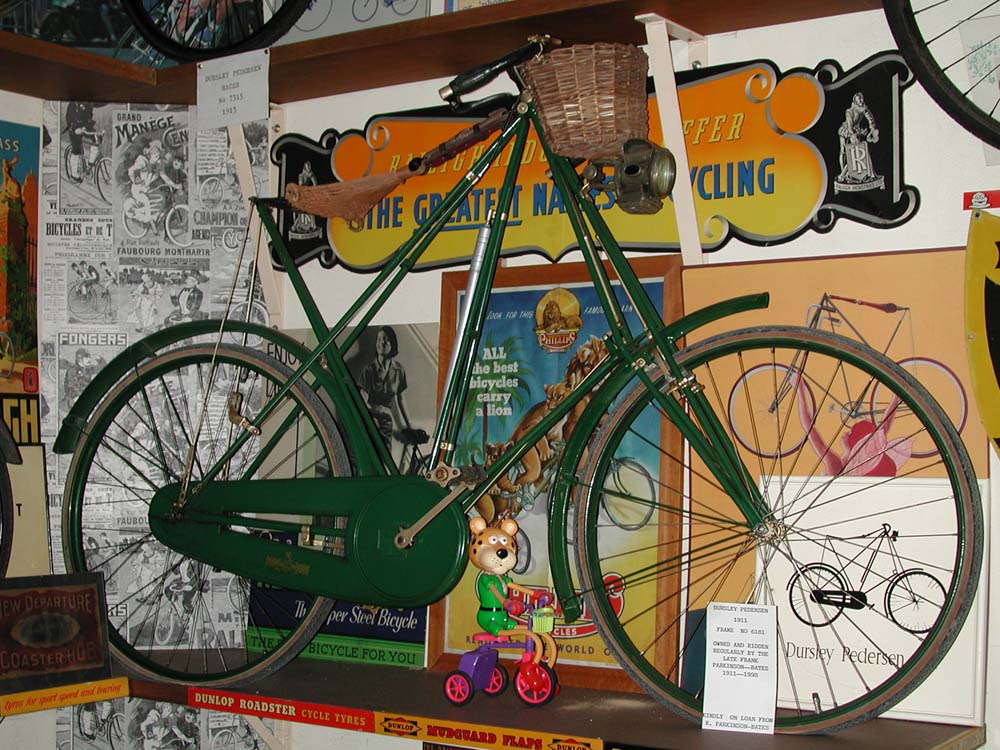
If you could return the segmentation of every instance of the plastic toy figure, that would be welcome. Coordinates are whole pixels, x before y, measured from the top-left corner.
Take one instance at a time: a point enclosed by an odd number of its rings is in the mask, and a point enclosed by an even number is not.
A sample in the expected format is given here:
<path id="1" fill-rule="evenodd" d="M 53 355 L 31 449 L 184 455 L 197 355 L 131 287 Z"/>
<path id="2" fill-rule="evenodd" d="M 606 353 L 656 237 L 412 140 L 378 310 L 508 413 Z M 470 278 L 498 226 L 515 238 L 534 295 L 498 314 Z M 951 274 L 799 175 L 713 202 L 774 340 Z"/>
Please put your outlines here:
<path id="1" fill-rule="evenodd" d="M 557 657 L 556 645 L 551 633 L 555 614 L 550 606 L 554 597 L 547 591 L 530 589 L 513 583 L 508 574 L 517 563 L 516 534 L 519 526 L 512 518 L 501 521 L 498 527 L 490 527 L 484 518 L 478 517 L 469 521 L 472 538 L 469 548 L 469 558 L 480 571 L 476 584 L 479 607 L 476 621 L 485 631 L 472 637 L 479 646 L 461 657 L 458 669 L 449 674 L 445 682 L 445 696 L 455 705 L 468 704 L 477 690 L 483 690 L 487 695 L 497 696 L 509 685 L 509 675 L 498 659 L 498 650 L 513 649 L 523 651 L 516 667 L 515 688 L 520 698 L 529 705 L 544 705 L 558 693 L 559 688 L 554 669 Z M 522 625 L 515 617 L 523 617 L 527 624 Z"/>

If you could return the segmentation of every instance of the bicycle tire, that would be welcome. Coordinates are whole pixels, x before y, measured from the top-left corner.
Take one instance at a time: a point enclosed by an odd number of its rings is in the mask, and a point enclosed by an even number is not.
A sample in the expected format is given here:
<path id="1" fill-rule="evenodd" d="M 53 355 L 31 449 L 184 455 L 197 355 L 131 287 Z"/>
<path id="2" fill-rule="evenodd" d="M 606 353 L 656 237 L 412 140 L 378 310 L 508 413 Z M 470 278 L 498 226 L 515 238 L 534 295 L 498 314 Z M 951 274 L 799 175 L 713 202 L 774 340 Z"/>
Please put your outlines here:
<path id="1" fill-rule="evenodd" d="M 77 727 L 81 737 L 91 741 L 95 739 L 97 735 L 96 731 L 90 732 L 84 724 L 84 716 L 83 718 L 84 710 L 82 706 L 76 710 L 77 723 Z M 96 713 L 93 720 L 97 721 Z"/>
<path id="2" fill-rule="evenodd" d="M 626 531 L 633 531 L 643 527 L 651 519 L 656 503 L 656 488 L 652 477 L 641 463 L 630 457 L 616 458 L 614 471 L 611 473 L 612 487 L 605 487 L 601 496 L 605 512 L 612 523 Z M 645 504 L 641 502 L 629 502 L 621 504 L 616 502 L 618 496 L 629 498 L 629 487 L 637 483 L 641 486 L 648 487 L 648 500 Z M 623 469 L 628 472 L 623 475 Z"/>
<path id="3" fill-rule="evenodd" d="M 166 618 L 157 617 L 154 623 L 154 629 L 153 638 L 155 646 L 164 646 L 171 645 L 176 640 L 176 636 L 183 633 L 183 624 L 178 621 L 177 617 L 173 616 L 168 609 Z"/>
<path id="4" fill-rule="evenodd" d="M 14 346 L 10 336 L 0 331 L 0 378 L 10 378 L 14 373 L 16 366 L 16 358 Z"/>
<path id="5" fill-rule="evenodd" d="M 355 20 L 360 23 L 365 23 L 371 20 L 377 11 L 381 0 L 353 0 L 352 5 L 352 14 Z M 362 9 L 360 13 L 358 12 L 359 2 Z M 367 9 L 369 7 L 373 8 L 369 14 Z"/>
<path id="6" fill-rule="evenodd" d="M 108 203 L 112 203 L 113 193 L 112 166 L 110 157 L 100 157 L 94 166 L 94 180 L 101 198 Z"/>
<path id="7" fill-rule="evenodd" d="M 228 728 L 222 730 L 215 734 L 211 741 L 211 750 L 236 750 L 236 740 L 234 731 Z"/>
<path id="8" fill-rule="evenodd" d="M 906 402 L 937 442 L 937 457 L 912 461 L 891 476 L 843 476 L 844 470 L 868 466 L 845 455 L 839 476 L 808 440 L 795 457 L 763 460 L 744 449 L 738 449 L 748 475 L 743 480 L 762 492 L 769 513 L 753 528 L 695 453 L 668 424 L 645 385 L 637 379 L 623 389 L 589 444 L 574 489 L 577 567 L 586 605 L 607 646 L 625 670 L 654 697 L 690 720 L 701 721 L 703 679 L 684 662 L 686 650 L 704 639 L 704 609 L 711 600 L 774 604 L 780 645 L 775 731 L 787 733 L 829 732 L 866 721 L 899 702 L 929 674 L 951 646 L 971 606 L 983 555 L 982 512 L 975 475 L 957 433 L 926 391 L 903 370 L 882 355 L 854 341 L 808 328 L 770 327 L 723 333 L 680 351 L 676 361 L 704 387 L 703 396 L 716 414 L 724 414 L 730 384 L 759 362 L 798 361 L 818 397 L 812 427 L 827 447 L 839 446 L 846 427 L 840 413 L 825 409 L 826 396 L 841 386 L 853 390 L 876 379 Z M 847 545 L 856 555 L 859 536 L 880 518 L 903 530 L 898 543 L 907 563 L 939 572 L 948 595 L 944 608 L 926 636 L 899 642 L 897 625 L 876 609 L 845 609 L 836 623 L 816 628 L 805 626 L 783 608 L 784 583 L 801 564 L 819 560 L 827 544 Z M 603 492 L 616 455 L 635 456 L 648 466 L 660 465 L 660 502 L 654 524 L 632 533 L 599 522 Z M 850 644 L 860 628 L 871 640 L 868 647 L 879 665 L 844 656 L 844 665 L 787 652 L 789 643 L 828 646 L 845 637 Z M 888 581 L 896 558 L 884 552 L 873 564 L 873 575 Z M 652 367 L 648 372 L 668 399 L 672 399 L 661 372 Z M 821 397 L 816 383 L 824 383 L 829 391 Z M 656 444 L 647 436 L 664 436 Z"/>
<path id="9" fill-rule="evenodd" d="M 819 627 L 831 624 L 842 614 L 843 608 L 835 606 L 825 607 L 810 596 L 815 589 L 835 589 L 846 592 L 848 584 L 839 571 L 827 564 L 818 562 L 805 564 L 789 581 L 787 586 L 791 611 L 800 621 L 812 627 Z M 801 600 L 801 606 L 796 605 L 797 600 Z M 837 586 L 830 586 L 832 581 Z M 803 585 L 803 581 L 807 581 L 807 585 Z"/>
<path id="10" fill-rule="evenodd" d="M 11 555 L 13 534 L 13 510 L 14 504 L 9 470 L 5 461 L 0 460 L 0 578 L 5 578 Z"/>
<path id="11" fill-rule="evenodd" d="M 221 204 L 225 191 L 223 183 L 221 178 L 213 175 L 206 178 L 199 186 L 199 199 L 203 208 L 209 209 L 213 209 Z"/>
<path id="12" fill-rule="evenodd" d="M 70 158 L 72 154 L 72 145 L 67 145 L 63 151 L 63 161 L 64 175 L 71 180 L 77 179 L 70 173 Z"/>
<path id="13" fill-rule="evenodd" d="M 256 299 L 248 301 L 244 299 L 233 304 L 228 315 L 229 319 L 253 323 L 267 328 L 270 324 L 270 319 L 266 307 L 263 302 Z M 260 345 L 261 339 L 260 335 L 245 333 L 229 332 L 225 336 L 234 343 L 238 343 L 255 348 Z"/>
<path id="14" fill-rule="evenodd" d="M 65 9 L 60 9 L 49 13 L 42 21 L 39 28 L 38 39 L 54 43 L 72 44 L 79 41 L 79 36 L 78 26 Z"/>
<path id="15" fill-rule="evenodd" d="M 198 436 L 190 471 L 197 482 L 222 446 L 234 439 L 227 416 L 231 385 L 238 382 L 244 397 L 240 408 L 252 414 L 261 392 L 281 386 L 292 373 L 285 365 L 250 348 L 203 343 L 167 351 L 133 369 L 115 385 L 91 416 L 68 471 L 63 510 L 63 543 L 67 569 L 72 573 L 89 569 L 84 540 L 106 525 L 107 512 L 135 519 L 129 523 L 135 536 L 121 541 L 114 554 L 96 565 L 118 597 L 109 604 L 109 644 L 114 657 L 130 674 L 182 684 L 235 685 L 273 672 L 296 655 L 325 621 L 333 602 L 297 592 L 302 607 L 282 599 L 282 592 L 247 582 L 246 608 L 227 617 L 233 629 L 222 639 L 211 619 L 219 601 L 205 602 L 229 574 L 215 574 L 211 567 L 167 550 L 149 534 L 144 508 L 162 483 L 179 480 L 188 462 L 189 447 Z M 227 466 L 229 478 L 273 476 L 341 476 L 351 471 L 338 430 L 320 398 L 302 383 L 295 383 L 257 435 L 235 454 Z M 161 615 L 169 618 L 166 583 L 184 564 L 191 564 L 193 588 L 191 624 L 186 640 L 161 649 L 152 647 L 152 631 Z M 210 394 L 201 432 L 195 430 L 206 390 Z M 261 446 L 268 448 L 267 463 L 253 466 Z M 297 436 L 284 444 L 267 442 L 276 434 Z M 130 611 L 125 615 L 115 614 L 124 604 Z M 245 528 L 233 526 L 228 531 L 249 533 Z M 213 360 L 217 368 L 215 377 L 209 373 Z"/>
<path id="16" fill-rule="evenodd" d="M 125 750 L 125 730 L 126 724 L 125 715 L 120 712 L 114 712 L 109 719 L 107 731 L 109 743 L 111 750 Z"/>
<path id="17" fill-rule="evenodd" d="M 806 434 L 796 429 L 798 421 L 794 415 L 801 397 L 804 393 L 814 410 L 815 398 L 807 381 L 801 384 L 801 391 L 789 383 L 790 367 L 777 363 L 766 363 L 751 368 L 737 380 L 730 392 L 727 407 L 728 420 L 734 436 L 741 446 L 752 452 L 765 445 L 771 445 L 759 433 L 765 426 L 783 437 L 769 450 L 773 452 L 759 457 L 765 459 L 784 458 L 800 449 L 807 438 Z M 774 414 L 773 419 L 766 420 L 766 425 L 757 420 L 749 424 L 744 424 L 760 405 L 750 403 L 748 394 L 761 391 L 751 386 L 751 379 L 763 377 L 768 381 L 781 382 L 782 387 L 769 404 L 765 405 L 769 414 Z"/>
<path id="18" fill-rule="evenodd" d="M 176 204 L 169 209 L 164 219 L 165 232 L 169 240 L 175 245 L 181 247 L 188 247 L 192 244 L 189 206 L 185 204 Z"/>
<path id="19" fill-rule="evenodd" d="M 938 602 L 945 599 L 944 586 L 932 575 L 922 570 L 911 570 L 903 573 L 893 580 L 886 590 L 884 604 L 887 614 L 899 627 L 911 633 L 918 634 L 926 632 L 929 628 L 928 622 L 933 623 L 936 617 L 927 618 L 928 610 L 940 609 Z M 913 610 L 919 610 L 922 605 L 925 610 L 924 617 L 919 624 L 910 619 L 901 617 L 904 609 Z M 923 584 L 915 583 L 922 580 Z"/>
<path id="20" fill-rule="evenodd" d="M 415 10 L 417 4 L 417 0 L 392 0 L 390 6 L 395 13 L 400 16 L 407 16 Z"/>
<path id="21" fill-rule="evenodd" d="M 947 415 L 957 432 L 961 433 L 965 426 L 968 414 L 968 400 L 963 386 L 952 370 L 939 361 L 925 357 L 911 357 L 897 360 L 898 364 L 908 372 L 929 391 Z M 873 416 L 884 412 L 886 401 L 877 387 L 871 392 L 870 407 Z M 933 449 L 924 449 L 914 446 L 913 453 L 919 457 L 927 457 L 934 454 Z M 905 434 L 907 429 L 904 419 L 900 419 L 900 424 L 896 425 L 896 433 Z"/>
<path id="22" fill-rule="evenodd" d="M 989 84 L 992 64 L 986 65 L 987 73 L 980 78 L 970 81 L 966 62 L 972 53 L 967 52 L 961 57 L 955 57 L 952 50 L 962 48 L 960 21 L 974 18 L 992 5 L 988 0 L 984 0 L 976 13 L 968 13 L 969 3 L 959 4 L 950 0 L 929 3 L 915 10 L 910 0 L 883 0 L 883 9 L 891 32 L 905 60 L 922 86 L 932 99 L 960 126 L 994 148 L 1000 148 L 1000 124 L 997 120 L 999 102 L 995 83 Z"/>
<path id="23" fill-rule="evenodd" d="M 129 199 L 127 199 L 122 208 L 122 224 L 125 231 L 132 239 L 143 239 L 148 233 L 150 229 L 150 223 L 141 220 L 134 217 L 132 213 L 135 209 L 134 205 L 129 203 Z"/>
<path id="24" fill-rule="evenodd" d="M 285 35 L 308 6 L 310 0 L 270 0 L 261 3 L 264 9 L 259 18 L 236 18 L 245 11 L 231 13 L 226 17 L 227 23 L 220 25 L 221 30 L 206 37 L 204 33 L 185 39 L 176 21 L 171 19 L 169 11 L 171 0 L 124 0 L 123 6 L 141 36 L 154 48 L 171 59 L 182 62 L 195 62 L 249 51 L 269 46 Z M 205 14 L 218 15 L 220 7 L 224 7 L 220 0 L 210 0 L 201 6 Z M 271 13 L 267 19 L 262 18 L 267 13 Z M 238 4 L 228 4 L 234 8 Z"/>

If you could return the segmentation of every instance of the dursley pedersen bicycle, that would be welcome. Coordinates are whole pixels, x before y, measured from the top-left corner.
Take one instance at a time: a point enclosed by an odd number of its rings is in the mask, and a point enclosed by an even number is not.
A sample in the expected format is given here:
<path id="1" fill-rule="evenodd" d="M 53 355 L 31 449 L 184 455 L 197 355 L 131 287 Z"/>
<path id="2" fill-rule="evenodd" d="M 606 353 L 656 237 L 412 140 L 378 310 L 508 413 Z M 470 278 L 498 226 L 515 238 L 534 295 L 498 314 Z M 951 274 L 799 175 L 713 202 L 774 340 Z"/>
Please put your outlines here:
<path id="1" fill-rule="evenodd" d="M 863 721 L 899 701 L 935 667 L 958 632 L 973 599 L 982 553 L 982 519 L 976 478 L 955 429 L 924 389 L 904 370 L 863 344 L 810 328 L 764 327 L 735 330 L 692 343 L 702 325 L 768 304 L 762 293 L 723 301 L 668 322 L 662 321 L 591 197 L 630 212 L 656 212 L 673 187 L 671 153 L 647 141 L 646 60 L 640 50 L 622 45 L 584 45 L 543 53 L 547 39 L 534 39 L 525 47 L 455 78 L 442 94 L 478 122 L 394 174 L 289 191 L 288 199 L 256 199 L 256 210 L 319 343 L 311 349 L 274 330 L 238 321 L 197 321 L 166 329 L 132 345 L 103 369 L 72 407 L 54 449 L 74 453 L 64 494 L 64 549 L 70 570 L 88 569 L 83 539 L 111 517 L 135 517 L 136 537 L 97 567 L 122 592 L 134 578 L 145 589 L 119 601 L 111 621 L 110 643 L 118 659 L 135 675 L 201 685 L 233 685 L 269 673 L 289 661 L 325 622 L 334 598 L 393 607 L 419 606 L 440 599 L 456 585 L 467 565 L 467 513 L 549 432 L 571 416 L 576 421 L 556 471 L 549 508 L 548 550 L 558 610 L 571 622 L 585 610 L 622 667 L 650 694 L 693 720 L 702 715 L 697 653 L 704 654 L 704 610 L 712 600 L 775 605 L 779 645 L 806 633 L 812 647 L 866 649 L 878 658 L 819 664 L 780 658 L 776 728 L 786 732 L 825 731 Z M 567 375 L 562 399 L 486 467 L 455 460 L 460 425 L 525 145 L 533 130 L 562 200 L 609 326 L 600 352 Z M 404 474 L 395 464 L 344 361 L 361 334 L 461 204 L 490 171 L 501 180 L 495 204 L 480 233 L 424 475 Z M 272 212 L 291 209 L 359 220 L 391 186 L 446 162 L 483 143 L 456 185 L 335 322 L 325 321 L 282 241 Z M 873 515 L 906 534 L 907 565 L 934 572 L 946 595 L 927 632 L 872 629 L 872 613 L 846 609 L 825 628 L 808 628 L 790 609 L 785 583 L 798 570 L 819 558 L 829 542 L 869 532 Z M 195 560 L 190 630 L 203 636 L 161 649 L 131 636 L 164 615 L 163 583 L 186 560 Z M 746 380 L 740 427 L 743 439 L 773 442 L 747 449 L 735 440 L 727 402 L 733 387 L 752 367 L 782 364 L 813 401 L 773 412 L 779 378 Z M 846 387 L 852 394 L 880 392 L 887 413 L 907 409 L 908 433 L 888 434 L 884 423 L 826 407 L 845 400 Z M 520 93 L 466 106 L 460 97 L 509 72 Z M 210 584 L 234 575 L 240 582 L 240 612 Z M 791 425 L 809 436 L 791 452 L 774 448 Z M 621 482 L 621 466 L 642 465 L 654 482 Z M 231 342 L 233 332 L 265 341 L 259 350 Z M 297 545 L 268 540 L 265 531 L 295 535 Z M 639 325 L 627 324 L 624 306 L 632 307 Z M 913 451 L 918 439 L 935 450 Z"/>

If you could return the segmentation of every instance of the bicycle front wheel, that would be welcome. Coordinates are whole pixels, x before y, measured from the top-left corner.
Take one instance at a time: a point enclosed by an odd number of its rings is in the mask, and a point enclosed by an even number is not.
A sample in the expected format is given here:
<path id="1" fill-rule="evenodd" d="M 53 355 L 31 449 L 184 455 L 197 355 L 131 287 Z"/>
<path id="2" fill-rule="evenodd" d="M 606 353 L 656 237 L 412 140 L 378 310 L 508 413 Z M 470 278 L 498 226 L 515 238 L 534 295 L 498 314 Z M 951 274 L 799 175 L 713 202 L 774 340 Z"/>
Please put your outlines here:
<path id="1" fill-rule="evenodd" d="M 11 554 L 13 530 L 13 501 L 12 490 L 8 468 L 5 461 L 0 460 L 0 578 L 5 577 Z"/>
<path id="2" fill-rule="evenodd" d="M 120 712 L 116 712 L 110 717 L 108 727 L 108 738 L 111 750 L 124 750 L 126 745 L 125 740 L 125 731 L 126 723 L 124 714 Z"/>
<path id="3" fill-rule="evenodd" d="M 149 231 L 151 223 L 136 216 L 137 207 L 126 202 L 122 210 L 122 225 L 127 235 L 134 239 L 143 239 Z"/>
<path id="4" fill-rule="evenodd" d="M 16 365 L 16 356 L 13 343 L 11 339 L 7 334 L 0 332 L 0 377 L 5 378 L 10 378 L 14 373 Z"/>
<path id="5" fill-rule="evenodd" d="M 261 0 L 257 1 L 203 0 L 196 2 L 189 0 L 125 0 L 123 5 L 138 31 L 149 44 L 163 54 L 177 61 L 200 61 L 270 46 L 285 34 L 309 5 L 310 0 Z"/>
<path id="6" fill-rule="evenodd" d="M 236 740 L 234 732 L 229 729 L 223 729 L 214 736 L 211 741 L 211 750 L 236 750 Z"/>
<path id="7" fill-rule="evenodd" d="M 754 389 L 745 403 L 756 405 L 746 424 L 775 422 L 768 405 L 778 398 L 782 377 L 745 378 L 747 373 L 766 365 L 774 374 L 789 369 L 793 385 L 806 381 L 816 401 L 790 413 L 786 420 L 808 435 L 795 452 L 787 453 L 781 430 L 748 430 L 745 434 L 772 441 L 746 448 L 735 441 L 731 424 L 721 424 L 744 463 L 749 493 L 762 495 L 762 519 L 751 522 L 719 484 L 709 467 L 669 422 L 653 393 L 642 383 L 623 389 L 589 446 L 576 491 L 575 536 L 580 583 L 589 611 L 617 661 L 653 696 L 691 719 L 701 719 L 704 679 L 705 611 L 711 601 L 772 605 L 776 611 L 778 682 L 775 729 L 782 732 L 827 732 L 867 720 L 899 701 L 922 681 L 949 649 L 972 603 L 982 556 L 982 518 L 977 484 L 970 462 L 953 427 L 925 390 L 901 368 L 873 350 L 839 336 L 804 328 L 759 328 L 715 336 L 680 352 L 678 362 L 696 377 L 708 406 L 723 418 L 735 382 Z M 849 582 L 859 580 L 871 556 L 866 588 L 889 583 L 896 571 L 895 560 L 933 572 L 945 590 L 942 605 L 926 633 L 901 630 L 891 617 L 868 605 Z M 656 483 L 655 511 L 649 523 L 633 531 L 602 519 L 602 509 L 618 463 L 627 456 L 648 468 Z M 912 411 L 912 435 L 888 440 L 870 415 L 829 407 L 847 401 L 847 393 L 869 393 L 876 385 Z M 872 555 L 859 554 L 883 523 L 896 530 L 895 557 L 887 547 Z M 933 456 L 916 458 L 909 449 L 918 433 L 935 444 Z M 644 507 L 651 501 L 645 493 L 635 501 Z M 658 384 L 668 399 L 670 382 Z M 619 490 L 615 503 L 628 501 Z M 801 590 L 790 597 L 790 584 Z"/>
<path id="8" fill-rule="evenodd" d="M 190 225 L 190 212 L 187 204 L 178 204 L 171 207 L 167 213 L 165 219 L 165 231 L 169 240 L 174 244 L 180 247 L 189 247 L 192 243 Z"/>
<path id="9" fill-rule="evenodd" d="M 112 172 L 111 159 L 107 157 L 101 157 L 94 166 L 94 178 L 101 198 L 107 203 L 111 203 L 113 195 Z"/>
<path id="10" fill-rule="evenodd" d="M 946 594 L 942 585 L 934 576 L 924 571 L 914 570 L 901 575 L 891 583 L 886 592 L 884 606 L 889 617 L 900 627 L 911 633 L 926 633 L 933 625 L 946 599 Z"/>
<path id="11" fill-rule="evenodd" d="M 132 674 L 187 684 L 232 685 L 270 673 L 293 657 L 323 623 L 332 605 L 329 600 L 299 592 L 286 592 L 225 572 L 165 548 L 149 531 L 148 509 L 153 493 L 166 484 L 180 481 L 187 471 L 196 484 L 240 435 L 240 416 L 252 421 L 258 408 L 287 381 L 292 371 L 274 359 L 248 348 L 208 343 L 169 350 L 134 369 L 111 390 L 92 415 L 70 466 L 64 495 L 63 542 L 68 571 L 98 570 L 104 574 L 108 596 L 109 641 L 113 652 Z M 351 472 L 345 449 L 331 416 L 317 395 L 302 383 L 295 383 L 255 434 L 224 465 L 222 474 L 230 479 L 302 478 L 342 476 Z M 269 519 L 301 523 L 301 518 L 278 513 Z M 245 526 L 233 526 L 222 530 L 233 533 L 252 533 Z M 90 539 L 102 539 L 97 550 L 84 542 Z M 169 628 L 168 643 L 158 643 Z"/>
<path id="12" fill-rule="evenodd" d="M 998 61 L 994 52 L 996 39 L 1000 31 L 1000 15 L 993 0 L 883 0 L 884 11 L 890 29 L 905 60 L 922 86 L 936 103 L 963 128 L 995 148 L 1000 148 L 1000 126 L 998 122 L 1000 98 L 996 73 Z"/>

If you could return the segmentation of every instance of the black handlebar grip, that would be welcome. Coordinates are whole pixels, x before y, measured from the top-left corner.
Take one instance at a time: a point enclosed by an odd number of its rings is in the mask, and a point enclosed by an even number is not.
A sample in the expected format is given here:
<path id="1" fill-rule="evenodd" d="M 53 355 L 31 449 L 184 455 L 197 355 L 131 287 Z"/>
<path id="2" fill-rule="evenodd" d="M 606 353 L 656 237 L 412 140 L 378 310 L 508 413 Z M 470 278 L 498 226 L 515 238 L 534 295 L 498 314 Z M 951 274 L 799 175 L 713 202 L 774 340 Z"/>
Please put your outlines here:
<path id="1" fill-rule="evenodd" d="M 456 76 L 449 84 L 439 90 L 440 97 L 446 101 L 451 101 L 464 94 L 475 90 L 492 81 L 500 74 L 542 52 L 545 44 L 541 41 L 533 41 L 528 44 L 493 61 Z"/>

